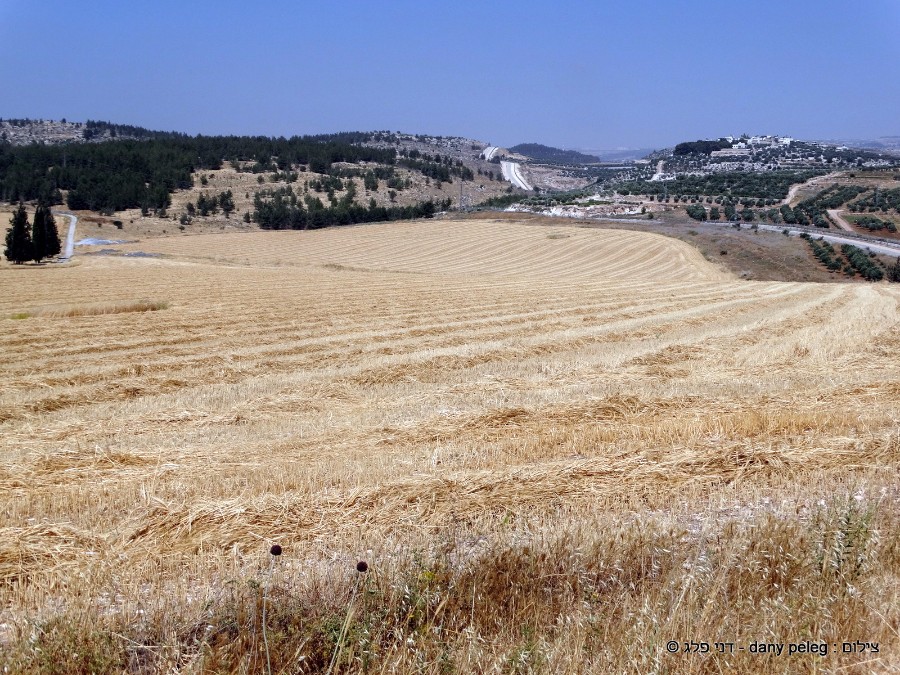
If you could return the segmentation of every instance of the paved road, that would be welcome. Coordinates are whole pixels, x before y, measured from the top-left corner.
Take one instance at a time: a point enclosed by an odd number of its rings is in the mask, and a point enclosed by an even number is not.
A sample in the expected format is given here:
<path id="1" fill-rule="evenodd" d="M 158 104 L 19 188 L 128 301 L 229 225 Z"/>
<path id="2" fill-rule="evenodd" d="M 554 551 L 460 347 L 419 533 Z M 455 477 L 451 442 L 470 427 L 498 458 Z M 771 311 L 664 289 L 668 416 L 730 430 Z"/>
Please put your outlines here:
<path id="1" fill-rule="evenodd" d="M 821 230 L 799 229 L 789 226 L 778 226 L 758 224 L 757 229 L 778 232 L 782 232 L 787 228 L 792 236 L 798 236 L 805 231 L 816 239 L 821 238 L 834 244 L 849 244 L 865 250 L 869 250 L 879 254 L 891 256 L 900 258 L 900 244 L 891 244 L 880 242 L 876 243 L 862 237 L 850 237 L 823 233 Z M 713 223 L 731 227 L 734 223 Z M 750 227 L 742 225 L 743 229 Z"/>
<path id="2" fill-rule="evenodd" d="M 805 232 L 817 239 L 820 237 L 829 242 L 839 244 L 848 244 L 883 255 L 891 256 L 900 258 L 900 243 L 886 242 L 882 240 L 874 241 L 858 234 L 852 237 L 824 233 L 820 228 L 806 228 L 793 226 L 757 224 L 756 227 L 761 230 L 783 233 L 786 228 L 791 236 L 798 236 Z M 643 218 L 578 215 L 574 214 L 568 217 L 588 220 L 647 225 L 653 222 Z M 717 222 L 707 221 L 707 224 L 717 225 L 721 227 L 732 227 L 735 223 L 728 221 Z M 751 225 L 741 223 L 741 229 L 750 229 Z M 550 217 L 550 213 L 544 213 Z"/>
<path id="3" fill-rule="evenodd" d="M 521 173 L 519 164 L 515 162 L 502 161 L 501 166 L 504 178 L 523 190 L 531 191 L 533 189 L 524 178 Z"/>
<path id="4" fill-rule="evenodd" d="M 500 148 L 496 146 L 489 146 L 482 151 L 485 160 L 489 160 L 493 158 L 493 157 Z"/>
<path id="5" fill-rule="evenodd" d="M 865 250 L 869 250 L 879 254 L 900 258 L 900 246 L 893 246 L 882 244 L 874 244 L 858 239 L 854 239 L 830 235 L 819 235 L 824 239 L 832 243 L 843 244 L 849 244 Z"/>
<path id="6" fill-rule="evenodd" d="M 69 212 L 57 211 L 52 211 L 53 214 L 63 216 L 70 219 L 70 223 L 62 255 L 58 259 L 58 261 L 65 261 L 70 259 L 74 252 L 74 242 L 77 220 L 78 220 L 77 216 Z"/>
<path id="7" fill-rule="evenodd" d="M 793 226 L 757 224 L 756 227 L 761 230 L 783 233 L 786 228 L 791 236 L 798 236 L 803 233 L 807 233 L 816 239 L 820 237 L 834 244 L 848 244 L 883 255 L 891 256 L 900 258 L 900 242 L 896 243 L 881 241 L 874 241 L 858 234 L 852 237 L 824 233 L 821 228 L 800 228 Z M 595 217 L 585 216 L 577 216 L 589 220 L 609 221 L 624 223 L 637 223 L 647 225 L 649 221 L 645 219 L 608 217 L 600 216 Z M 717 222 L 706 221 L 710 224 L 726 227 L 733 227 L 735 223 L 728 221 Z M 741 223 L 741 229 L 750 229 L 751 225 Z"/>

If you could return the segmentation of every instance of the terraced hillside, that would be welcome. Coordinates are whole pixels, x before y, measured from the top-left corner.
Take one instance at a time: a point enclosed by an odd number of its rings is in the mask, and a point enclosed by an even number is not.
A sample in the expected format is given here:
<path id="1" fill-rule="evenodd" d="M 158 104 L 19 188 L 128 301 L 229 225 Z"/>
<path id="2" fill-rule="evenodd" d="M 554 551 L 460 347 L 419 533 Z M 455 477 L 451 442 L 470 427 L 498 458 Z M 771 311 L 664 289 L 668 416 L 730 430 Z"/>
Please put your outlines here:
<path id="1" fill-rule="evenodd" d="M 0 524 L 0 664 L 23 670 L 206 670 L 267 672 L 339 670 L 605 672 L 777 672 L 841 666 L 876 669 L 898 663 L 900 492 L 896 480 L 900 451 L 896 402 L 900 397 L 900 289 L 888 286 L 745 282 L 728 276 L 683 242 L 648 233 L 525 226 L 508 220 L 410 222 L 334 229 L 165 238 L 124 246 L 163 257 L 78 256 L 73 264 L 31 270 L 0 265 L 0 494 L 4 495 Z M 665 642 L 707 639 L 743 643 L 767 639 L 880 642 L 880 652 L 773 658 L 751 654 L 666 654 Z"/>

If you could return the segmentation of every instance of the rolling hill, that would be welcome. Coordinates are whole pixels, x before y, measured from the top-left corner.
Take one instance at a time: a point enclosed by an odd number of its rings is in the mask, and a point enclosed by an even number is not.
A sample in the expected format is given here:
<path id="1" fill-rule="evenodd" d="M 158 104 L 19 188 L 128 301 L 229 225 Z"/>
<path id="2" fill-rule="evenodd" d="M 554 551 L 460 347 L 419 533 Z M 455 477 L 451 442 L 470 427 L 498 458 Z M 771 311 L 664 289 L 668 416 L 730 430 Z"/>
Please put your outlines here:
<path id="1" fill-rule="evenodd" d="M 581 153 L 573 150 L 565 150 L 536 143 L 524 143 L 509 148 L 510 151 L 527 157 L 536 161 L 541 162 L 560 164 L 590 164 L 600 162 L 598 157 Z"/>

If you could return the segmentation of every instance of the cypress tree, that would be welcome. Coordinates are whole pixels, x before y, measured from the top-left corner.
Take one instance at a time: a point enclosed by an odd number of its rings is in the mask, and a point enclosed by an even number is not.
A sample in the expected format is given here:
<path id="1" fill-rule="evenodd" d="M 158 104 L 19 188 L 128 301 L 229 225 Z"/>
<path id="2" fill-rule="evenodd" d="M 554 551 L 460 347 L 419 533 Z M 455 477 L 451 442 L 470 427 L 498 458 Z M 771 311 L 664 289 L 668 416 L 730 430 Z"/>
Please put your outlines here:
<path id="1" fill-rule="evenodd" d="M 32 260 L 32 243 L 29 231 L 29 225 L 26 211 L 21 201 L 18 209 L 10 221 L 11 226 L 6 235 L 6 244 L 5 255 L 7 259 L 15 264 L 21 264 L 28 260 Z"/>
<path id="2" fill-rule="evenodd" d="M 34 215 L 32 226 L 31 245 L 32 253 L 31 259 L 38 262 L 46 256 L 47 240 L 45 212 L 43 205 L 38 205 Z"/>
<path id="3" fill-rule="evenodd" d="M 55 219 L 49 207 L 45 206 L 45 227 L 47 239 L 47 246 L 46 251 L 47 257 L 51 257 L 59 255 L 62 251 L 60 238 Z"/>

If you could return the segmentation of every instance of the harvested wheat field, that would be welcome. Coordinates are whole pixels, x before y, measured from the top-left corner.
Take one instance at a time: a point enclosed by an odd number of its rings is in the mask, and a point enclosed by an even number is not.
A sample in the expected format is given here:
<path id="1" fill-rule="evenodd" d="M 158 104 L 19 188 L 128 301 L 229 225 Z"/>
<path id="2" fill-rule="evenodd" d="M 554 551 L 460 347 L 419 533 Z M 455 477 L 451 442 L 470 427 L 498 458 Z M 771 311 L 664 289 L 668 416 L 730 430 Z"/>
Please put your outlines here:
<path id="1" fill-rule="evenodd" d="M 647 233 L 472 220 L 393 223 L 305 232 L 258 232 L 154 239 L 120 247 L 161 257 L 78 256 L 71 265 L 0 269 L 0 449 L 0 665 L 12 672 L 544 672 L 549 673 L 900 672 L 900 338 L 899 289 L 885 285 L 746 282 L 726 274 L 683 242 Z M 783 653 L 758 653 L 757 643 L 782 646 Z M 692 641 L 709 652 L 683 653 Z"/>

